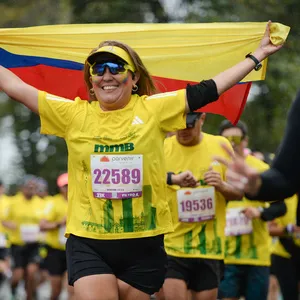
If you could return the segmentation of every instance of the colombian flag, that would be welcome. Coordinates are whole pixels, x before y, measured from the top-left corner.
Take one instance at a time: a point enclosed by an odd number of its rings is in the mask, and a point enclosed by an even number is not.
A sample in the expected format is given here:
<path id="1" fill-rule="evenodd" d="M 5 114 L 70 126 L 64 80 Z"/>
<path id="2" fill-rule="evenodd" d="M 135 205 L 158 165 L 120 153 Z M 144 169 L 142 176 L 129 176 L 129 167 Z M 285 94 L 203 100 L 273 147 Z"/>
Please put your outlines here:
<path id="1" fill-rule="evenodd" d="M 26 82 L 41 90 L 73 100 L 77 96 L 87 100 L 87 92 L 84 84 L 82 71 L 84 62 L 91 49 L 95 48 L 102 40 L 117 40 L 128 44 L 137 51 L 156 82 L 158 89 L 163 92 L 185 88 L 187 83 L 197 83 L 204 79 L 209 79 L 244 59 L 246 54 L 256 49 L 264 33 L 266 23 L 230 23 L 172 24 L 80 24 L 41 26 L 24 28 L 0 29 L 0 64 L 9 69 Z M 253 71 L 242 81 L 222 95 L 219 100 L 204 107 L 201 111 L 223 115 L 234 123 L 238 121 L 245 105 L 252 81 L 264 80 L 266 74 L 267 60 L 265 60 L 260 71 Z M 278 23 L 272 23 L 271 38 L 273 43 L 283 43 L 287 37 L 290 28 Z"/>

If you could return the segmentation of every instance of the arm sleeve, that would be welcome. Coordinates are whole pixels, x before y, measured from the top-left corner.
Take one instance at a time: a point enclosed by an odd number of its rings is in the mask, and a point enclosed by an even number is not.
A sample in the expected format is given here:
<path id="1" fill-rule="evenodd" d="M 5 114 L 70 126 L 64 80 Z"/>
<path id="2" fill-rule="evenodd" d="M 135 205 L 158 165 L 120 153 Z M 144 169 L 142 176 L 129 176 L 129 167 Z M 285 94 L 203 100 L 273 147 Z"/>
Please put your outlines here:
<path id="1" fill-rule="evenodd" d="M 216 84 L 211 78 L 210 80 L 204 80 L 199 83 L 200 84 L 192 85 L 188 84 L 186 90 L 187 101 L 190 109 L 190 111 L 196 111 L 196 110 L 201 108 L 210 103 L 216 101 L 219 97 Z"/>
<path id="2" fill-rule="evenodd" d="M 286 214 L 287 210 L 286 203 L 283 201 L 278 201 L 271 203 L 269 207 L 265 208 L 261 214 L 261 219 L 264 221 L 271 221 Z"/>
<path id="3" fill-rule="evenodd" d="M 300 169 L 300 116 L 300 93 L 299 91 L 290 110 L 288 117 L 287 125 L 284 137 L 278 152 L 270 169 L 261 175 L 262 181 L 260 192 L 251 199 L 259 199 L 269 201 L 289 197 L 299 191 L 300 175 L 299 171 Z"/>

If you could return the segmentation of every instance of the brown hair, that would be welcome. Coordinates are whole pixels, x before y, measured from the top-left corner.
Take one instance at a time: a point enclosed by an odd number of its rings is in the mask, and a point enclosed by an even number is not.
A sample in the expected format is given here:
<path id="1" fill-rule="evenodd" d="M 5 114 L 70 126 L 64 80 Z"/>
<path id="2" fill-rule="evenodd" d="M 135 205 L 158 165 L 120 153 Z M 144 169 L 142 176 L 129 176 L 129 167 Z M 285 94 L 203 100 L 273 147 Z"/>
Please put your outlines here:
<path id="1" fill-rule="evenodd" d="M 157 93 L 157 91 L 151 76 L 142 61 L 138 54 L 132 48 L 126 44 L 116 41 L 111 41 L 107 40 L 109 41 L 104 41 L 100 43 L 98 47 L 92 50 L 91 53 L 95 52 L 100 48 L 104 46 L 116 46 L 126 51 L 130 56 L 134 64 L 136 71 L 140 73 L 140 77 L 137 83 L 138 89 L 135 93 L 140 96 L 145 95 L 151 95 Z M 91 88 L 92 88 L 92 84 L 90 82 L 90 77 L 89 64 L 85 60 L 84 71 L 84 79 L 88 90 L 89 96 L 89 100 L 97 100 L 94 94 L 89 93 Z"/>

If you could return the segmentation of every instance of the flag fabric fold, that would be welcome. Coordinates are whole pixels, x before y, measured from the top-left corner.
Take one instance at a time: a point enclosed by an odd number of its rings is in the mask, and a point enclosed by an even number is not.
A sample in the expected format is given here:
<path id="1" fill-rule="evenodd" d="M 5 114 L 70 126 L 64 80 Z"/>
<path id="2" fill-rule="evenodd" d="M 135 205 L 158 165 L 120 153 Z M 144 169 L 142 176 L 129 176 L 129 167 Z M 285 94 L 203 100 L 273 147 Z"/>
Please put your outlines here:
<path id="1" fill-rule="evenodd" d="M 102 41 L 107 40 L 117 40 L 126 43 L 136 50 L 152 75 L 160 91 L 164 92 L 184 88 L 187 83 L 196 83 L 204 79 L 208 79 L 230 67 L 242 60 L 246 54 L 256 49 L 265 31 L 266 23 L 249 23 L 156 24 L 79 24 L 40 26 L 24 28 L 0 29 L 0 64 L 9 69 L 26 82 L 42 90 L 71 99 L 77 96 L 87 100 L 87 92 L 84 85 L 82 69 L 85 60 L 90 51 Z M 253 71 L 241 82 L 222 95 L 218 101 L 206 106 L 202 111 L 223 115 L 233 123 L 237 122 L 244 108 L 250 88 L 251 82 L 265 79 L 267 60 L 265 60 L 260 71 Z M 289 27 L 273 22 L 271 29 L 271 40 L 275 43 L 281 43 L 285 41 L 289 32 Z"/>

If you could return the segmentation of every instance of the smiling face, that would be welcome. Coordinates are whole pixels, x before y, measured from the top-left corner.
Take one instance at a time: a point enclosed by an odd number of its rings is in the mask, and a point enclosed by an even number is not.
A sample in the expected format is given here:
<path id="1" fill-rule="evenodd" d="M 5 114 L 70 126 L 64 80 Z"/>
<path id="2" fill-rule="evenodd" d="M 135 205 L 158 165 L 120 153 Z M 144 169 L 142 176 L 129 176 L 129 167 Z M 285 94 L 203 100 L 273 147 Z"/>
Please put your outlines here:
<path id="1" fill-rule="evenodd" d="M 113 110 L 120 109 L 126 106 L 129 102 L 131 98 L 132 89 L 134 85 L 135 85 L 139 78 L 139 74 L 135 73 L 134 77 L 132 72 L 128 70 L 124 72 L 114 75 L 111 73 L 108 67 L 106 67 L 102 76 L 90 76 L 90 81 L 96 97 L 98 100 L 102 109 L 105 110 Z M 112 62 L 112 63 L 121 61 L 117 56 L 109 53 L 100 53 L 96 58 L 96 63 Z"/>

